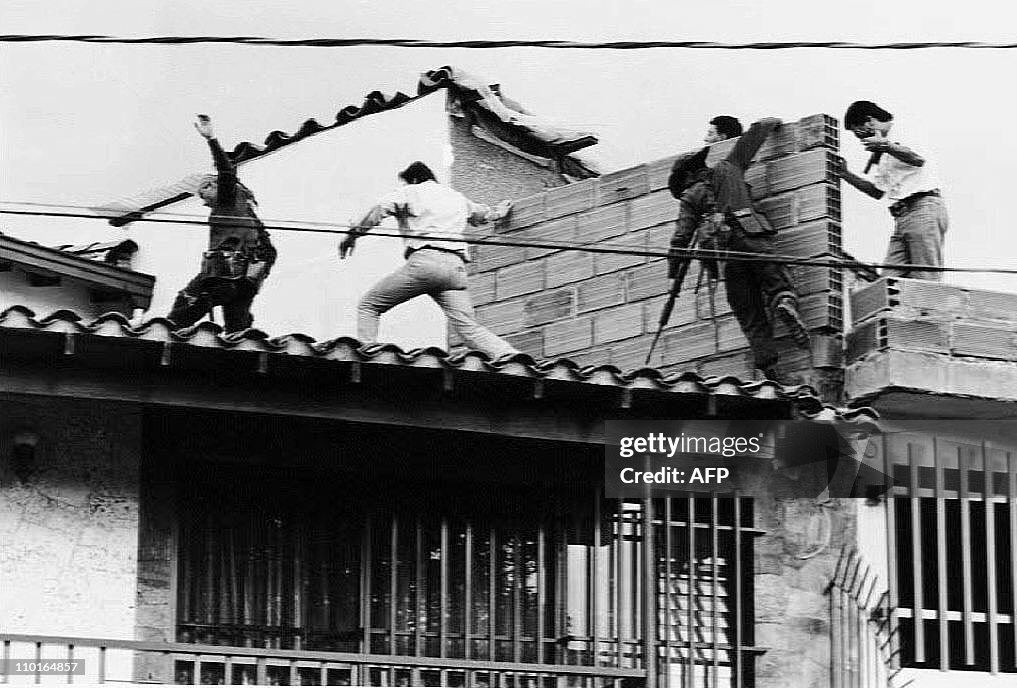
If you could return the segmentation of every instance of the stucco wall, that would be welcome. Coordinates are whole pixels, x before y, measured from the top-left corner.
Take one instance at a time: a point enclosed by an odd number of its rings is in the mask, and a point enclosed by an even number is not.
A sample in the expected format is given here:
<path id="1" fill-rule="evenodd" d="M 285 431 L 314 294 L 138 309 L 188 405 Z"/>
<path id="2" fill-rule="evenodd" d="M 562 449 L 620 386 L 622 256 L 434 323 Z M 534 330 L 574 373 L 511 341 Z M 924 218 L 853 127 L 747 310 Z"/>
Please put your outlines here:
<path id="1" fill-rule="evenodd" d="M 92 315 L 96 309 L 90 300 L 88 290 L 84 285 L 64 279 L 56 286 L 32 286 L 29 282 L 26 273 L 15 266 L 10 271 L 0 272 L 0 311 L 14 305 L 20 305 L 28 307 L 41 317 L 61 309 L 70 309 L 82 315 Z"/>
<path id="2" fill-rule="evenodd" d="M 565 185 L 566 181 L 561 175 L 512 153 L 471 133 L 471 125 L 467 118 L 460 117 L 450 117 L 450 139 L 454 157 L 451 169 L 451 185 L 475 201 L 488 204 L 496 204 L 506 199 L 513 200 L 537 194 L 551 188 Z"/>
<path id="3" fill-rule="evenodd" d="M 138 527 L 138 473 L 141 442 L 140 414 L 135 410 L 101 403 L 7 398 L 0 401 L 0 611 L 0 629 L 11 633 L 83 636 L 132 639 L 134 634 Z M 23 483 L 16 478 L 11 469 L 12 435 L 22 429 L 29 429 L 39 437 L 33 474 Z"/>

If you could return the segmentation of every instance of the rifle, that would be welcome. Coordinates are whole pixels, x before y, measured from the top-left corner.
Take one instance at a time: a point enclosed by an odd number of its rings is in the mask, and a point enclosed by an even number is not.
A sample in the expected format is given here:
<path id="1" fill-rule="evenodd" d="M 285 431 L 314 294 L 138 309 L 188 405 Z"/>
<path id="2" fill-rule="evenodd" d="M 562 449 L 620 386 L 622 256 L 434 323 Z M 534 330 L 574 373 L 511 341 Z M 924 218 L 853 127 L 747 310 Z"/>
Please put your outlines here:
<path id="1" fill-rule="evenodd" d="M 645 364 L 649 365 L 654 350 L 661 336 L 663 330 L 669 321 L 684 280 L 692 261 L 691 256 L 682 262 L 674 279 L 666 302 L 662 310 L 658 323 L 658 329 L 651 343 L 646 359 Z M 688 248 L 692 249 L 696 248 L 699 232 L 698 226 L 693 232 Z"/>

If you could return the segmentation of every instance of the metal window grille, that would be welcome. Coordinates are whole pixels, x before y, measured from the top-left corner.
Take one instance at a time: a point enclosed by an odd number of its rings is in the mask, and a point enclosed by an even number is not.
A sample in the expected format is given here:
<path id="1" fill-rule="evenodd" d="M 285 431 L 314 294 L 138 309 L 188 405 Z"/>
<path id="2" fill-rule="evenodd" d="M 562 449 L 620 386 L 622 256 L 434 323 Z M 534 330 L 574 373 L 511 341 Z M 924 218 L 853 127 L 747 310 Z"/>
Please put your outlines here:
<path id="1" fill-rule="evenodd" d="M 752 501 L 708 498 L 606 500 L 593 488 L 576 493 L 552 492 L 421 499 L 404 492 L 371 493 L 372 499 L 348 500 L 313 481 L 290 482 L 263 479 L 230 480 L 229 496 L 203 481 L 192 481 L 181 507 L 177 634 L 180 642 L 285 650 L 351 652 L 422 660 L 371 668 L 361 679 L 372 685 L 426 684 L 425 658 L 522 666 L 593 667 L 610 683 L 634 672 L 667 686 L 752 686 L 752 596 Z M 553 674 L 515 672 L 499 673 L 499 685 L 543 685 Z M 194 678 L 197 667 L 181 664 L 181 678 Z M 228 671 L 224 665 L 205 664 L 202 672 Z M 229 671 L 257 671 L 247 664 Z M 448 686 L 459 678 L 438 676 Z M 656 661 L 646 666 L 647 647 Z M 583 685 L 587 679 L 576 678 L 567 685 Z M 470 673 L 472 685 L 483 684 Z"/>
<path id="2" fill-rule="evenodd" d="M 889 539 L 889 605 L 893 626 L 898 629 L 893 646 L 903 667 L 1017 673 L 1017 453 L 1014 448 L 981 442 L 957 442 L 929 435 L 904 434 L 888 437 L 884 449 L 888 467 L 897 483 L 887 504 Z"/>

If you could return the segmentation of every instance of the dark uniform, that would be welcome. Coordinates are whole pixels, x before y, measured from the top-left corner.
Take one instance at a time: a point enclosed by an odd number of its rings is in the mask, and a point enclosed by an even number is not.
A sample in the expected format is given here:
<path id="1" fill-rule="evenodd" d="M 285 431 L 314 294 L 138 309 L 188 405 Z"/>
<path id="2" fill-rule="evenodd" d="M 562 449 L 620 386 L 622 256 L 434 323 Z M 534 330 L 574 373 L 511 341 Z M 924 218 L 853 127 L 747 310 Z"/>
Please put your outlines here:
<path id="1" fill-rule="evenodd" d="M 683 157 L 676 162 L 669 181 L 672 193 L 681 201 L 681 207 L 671 245 L 676 248 L 687 248 L 695 231 L 713 212 L 722 216 L 722 229 L 706 238 L 723 244 L 720 248 L 734 252 L 776 254 L 776 233 L 766 218 L 753 207 L 749 188 L 743 176 L 764 140 L 782 121 L 768 117 L 755 123 L 736 143 L 729 155 L 711 168 L 705 167 L 705 149 L 697 162 Z M 778 358 L 773 336 L 773 319 L 777 316 L 787 320 L 800 346 L 808 347 L 808 336 L 797 314 L 795 294 L 787 269 L 778 263 L 726 260 L 724 272 L 728 301 L 753 351 L 756 366 L 770 377 Z M 672 277 L 681 258 L 675 256 L 670 259 L 670 272 Z"/>
<path id="2" fill-rule="evenodd" d="M 208 140 L 217 172 L 217 194 L 209 219 L 210 233 L 209 250 L 204 253 L 201 270 L 178 295 L 167 317 L 180 327 L 188 327 L 206 315 L 217 305 L 222 307 L 226 332 L 235 332 L 251 327 L 253 320 L 250 310 L 254 298 L 276 259 L 276 252 L 262 223 L 256 215 L 245 189 L 239 185 L 235 166 L 215 138 Z"/>

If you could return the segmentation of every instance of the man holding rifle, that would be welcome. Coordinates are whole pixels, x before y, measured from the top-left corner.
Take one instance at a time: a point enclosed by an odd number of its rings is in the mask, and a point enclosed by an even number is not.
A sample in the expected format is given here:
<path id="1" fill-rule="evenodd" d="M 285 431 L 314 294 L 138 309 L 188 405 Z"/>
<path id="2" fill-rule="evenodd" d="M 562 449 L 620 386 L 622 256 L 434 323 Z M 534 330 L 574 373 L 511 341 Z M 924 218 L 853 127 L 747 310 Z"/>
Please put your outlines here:
<path id="1" fill-rule="evenodd" d="M 755 123 L 739 139 L 727 157 L 710 168 L 706 164 L 708 148 L 681 156 L 673 165 L 668 187 L 681 204 L 669 260 L 669 278 L 683 277 L 689 259 L 681 249 L 689 249 L 694 234 L 698 234 L 699 248 L 754 254 L 776 255 L 776 233 L 764 215 L 754 208 L 744 175 L 763 142 L 783 122 L 775 118 L 765 118 Z M 734 258 L 726 261 L 723 269 L 729 303 L 753 351 L 755 366 L 769 379 L 776 380 L 777 349 L 773 340 L 773 322 L 777 317 L 784 321 L 799 347 L 808 349 L 810 342 L 808 332 L 798 313 L 795 293 L 786 267 L 772 262 Z M 716 276 L 718 268 L 714 261 L 704 261 L 703 268 Z"/>

